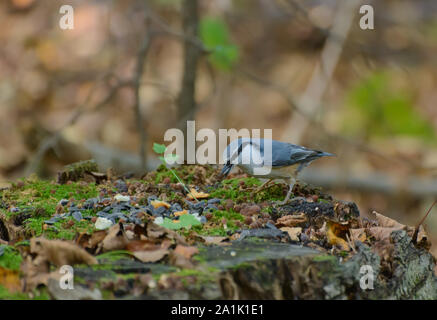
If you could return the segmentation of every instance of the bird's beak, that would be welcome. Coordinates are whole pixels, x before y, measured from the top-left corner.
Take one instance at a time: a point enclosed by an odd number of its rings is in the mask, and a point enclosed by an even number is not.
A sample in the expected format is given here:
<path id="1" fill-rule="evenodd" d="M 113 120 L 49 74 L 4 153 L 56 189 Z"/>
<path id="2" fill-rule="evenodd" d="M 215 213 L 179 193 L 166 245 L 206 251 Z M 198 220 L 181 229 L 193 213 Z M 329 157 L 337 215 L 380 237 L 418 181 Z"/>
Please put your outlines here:
<path id="1" fill-rule="evenodd" d="M 219 177 L 224 178 L 229 174 L 232 169 L 234 165 L 230 163 L 226 163 L 228 164 L 225 164 L 221 172 L 220 173 Z"/>

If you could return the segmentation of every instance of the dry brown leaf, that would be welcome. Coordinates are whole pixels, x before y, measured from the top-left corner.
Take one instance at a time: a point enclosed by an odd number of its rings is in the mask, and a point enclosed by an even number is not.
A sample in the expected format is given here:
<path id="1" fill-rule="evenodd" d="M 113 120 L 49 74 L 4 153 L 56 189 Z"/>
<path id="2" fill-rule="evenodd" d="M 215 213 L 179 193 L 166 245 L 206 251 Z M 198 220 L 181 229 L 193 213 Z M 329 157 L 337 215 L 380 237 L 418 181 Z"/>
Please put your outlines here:
<path id="1" fill-rule="evenodd" d="M 98 263 L 95 257 L 90 254 L 82 248 L 75 244 L 70 242 L 59 240 L 50 240 L 42 238 L 32 238 L 30 242 L 30 252 L 37 255 L 40 262 L 46 261 L 57 266 L 81 264 L 96 264 Z"/>
<path id="2" fill-rule="evenodd" d="M 7 269 L 0 267 L 0 285 L 4 287 L 9 291 L 14 292 L 20 291 L 21 289 L 21 284 L 19 274 L 19 272 L 14 270 Z"/>
<path id="3" fill-rule="evenodd" d="M 170 240 L 165 240 L 160 243 L 161 244 L 156 244 L 156 243 L 147 239 L 145 240 L 135 240 L 128 243 L 126 247 L 126 250 L 133 252 L 138 251 L 151 251 L 159 249 L 168 249 L 171 245 L 172 244 Z"/>
<path id="4" fill-rule="evenodd" d="M 186 258 L 187 259 L 191 259 L 191 257 L 195 254 L 199 253 L 199 252 L 198 248 L 193 246 L 189 246 L 177 245 L 174 251 L 174 253 L 182 256 Z"/>
<path id="5" fill-rule="evenodd" d="M 186 244 L 186 242 L 184 238 L 176 232 L 172 230 L 167 229 L 152 222 L 148 222 L 146 226 L 145 231 L 145 235 L 149 239 L 156 239 L 156 240 L 165 238 L 170 240 L 174 240 L 176 243 L 181 244 Z"/>
<path id="6" fill-rule="evenodd" d="M 164 201 L 158 200 L 153 200 L 152 202 L 151 200 L 151 205 L 156 209 L 160 207 L 166 207 L 164 208 L 168 209 L 172 206 L 170 204 Z"/>
<path id="7" fill-rule="evenodd" d="M 299 215 L 288 215 L 278 218 L 275 225 L 279 228 L 284 227 L 294 227 L 301 226 L 307 222 L 307 218 L 304 213 Z"/>
<path id="8" fill-rule="evenodd" d="M 175 216 L 180 216 L 186 214 L 190 213 L 189 212 L 188 210 L 184 210 L 175 212 L 174 213 Z"/>
<path id="9" fill-rule="evenodd" d="M 351 240 L 352 242 L 356 241 L 365 242 L 367 239 L 365 230 L 367 230 L 364 228 L 360 228 L 356 229 L 350 229 L 349 231 L 351 236 Z"/>
<path id="10" fill-rule="evenodd" d="M 115 250 L 121 250 L 125 248 L 128 243 L 128 240 L 126 235 L 124 231 L 122 223 L 119 223 L 114 225 L 109 229 L 107 234 L 101 243 L 101 248 L 103 253 L 104 252 Z"/>
<path id="11" fill-rule="evenodd" d="M 406 226 L 400 223 L 395 220 L 378 213 L 375 211 L 373 211 L 373 214 L 375 214 L 379 227 L 391 228 L 395 228 L 395 230 L 399 230 L 405 228 Z"/>
<path id="12" fill-rule="evenodd" d="M 156 262 L 162 259 L 169 253 L 168 249 L 162 248 L 164 249 L 160 249 L 148 251 L 135 251 L 133 254 L 136 258 L 144 263 L 155 262 Z"/>
<path id="13" fill-rule="evenodd" d="M 218 245 L 231 244 L 228 242 L 223 242 L 229 239 L 228 237 L 214 236 L 201 236 L 201 237 L 205 242 L 206 245 L 214 244 Z"/>
<path id="14" fill-rule="evenodd" d="M 347 234 L 349 230 L 349 224 L 347 223 L 340 223 L 333 221 L 327 221 L 326 226 L 326 234 L 328 241 L 331 245 L 340 247 L 342 251 L 343 250 L 347 251 L 351 250 L 349 245 L 345 239 Z"/>
<path id="15" fill-rule="evenodd" d="M 374 252 L 380 256 L 381 260 L 385 263 L 385 262 L 389 262 L 393 259 L 394 245 L 395 244 L 391 243 L 389 238 L 384 239 L 373 244 L 371 248 L 373 252 Z"/>
<path id="16" fill-rule="evenodd" d="M 198 192 L 196 189 L 192 188 L 190 189 L 190 193 L 186 196 L 190 199 L 194 199 L 193 196 L 198 199 L 202 199 L 210 197 L 211 196 L 207 193 L 202 192 Z"/>
<path id="17" fill-rule="evenodd" d="M 387 239 L 389 240 L 390 239 L 390 235 L 393 231 L 400 230 L 397 228 L 375 227 L 370 227 L 372 228 L 368 228 L 366 231 L 368 235 L 374 237 L 376 241 L 379 241 Z"/>
<path id="18" fill-rule="evenodd" d="M 301 235 L 302 229 L 301 227 L 283 227 L 279 229 L 286 232 L 287 232 L 290 237 L 291 240 L 294 241 L 300 241 L 299 237 L 300 233 Z"/>
<path id="19" fill-rule="evenodd" d="M 90 248 L 94 248 L 98 246 L 104 239 L 106 236 L 108 232 L 107 230 L 97 230 L 99 231 L 94 231 L 89 240 L 89 246 Z"/>

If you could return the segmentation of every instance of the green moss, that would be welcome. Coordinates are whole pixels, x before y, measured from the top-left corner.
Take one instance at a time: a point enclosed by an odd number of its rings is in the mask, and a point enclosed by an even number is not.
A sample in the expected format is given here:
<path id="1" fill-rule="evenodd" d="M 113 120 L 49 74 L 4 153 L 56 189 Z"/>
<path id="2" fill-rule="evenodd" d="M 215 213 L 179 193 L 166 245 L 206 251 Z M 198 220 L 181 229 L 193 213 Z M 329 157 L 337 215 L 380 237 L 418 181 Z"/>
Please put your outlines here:
<path id="1" fill-rule="evenodd" d="M 195 226 L 192 227 L 194 231 L 201 235 L 222 236 L 226 236 L 228 231 L 235 231 L 239 229 L 236 223 L 237 221 L 242 222 L 244 221 L 244 216 L 238 213 L 231 209 L 232 210 L 215 210 L 211 211 L 213 216 L 207 224 Z M 223 219 L 227 220 L 226 221 L 226 229 L 224 228 L 223 223 Z"/>
<path id="2" fill-rule="evenodd" d="M 255 192 L 256 188 L 263 184 L 257 178 L 251 177 L 246 178 L 236 178 L 224 180 L 222 182 L 222 187 L 212 191 L 211 193 L 211 197 L 230 199 L 238 203 L 249 201 L 250 202 L 275 201 L 279 200 L 283 200 L 284 194 L 283 190 L 283 186 L 280 182 L 274 185 L 259 192 Z M 244 182 L 244 188 L 241 187 L 242 182 Z"/>
<path id="3" fill-rule="evenodd" d="M 319 255 L 315 257 L 314 256 L 313 261 L 318 262 L 324 262 L 337 263 L 337 258 L 336 256 L 328 255 Z"/>
<path id="4" fill-rule="evenodd" d="M 19 252 L 14 248 L 10 246 L 3 246 L 4 248 L 4 252 L 2 256 L 0 256 L 0 267 L 7 269 L 14 270 L 18 270 L 20 269 L 20 265 L 22 261 L 22 258 Z"/>
<path id="5" fill-rule="evenodd" d="M 31 298 L 28 294 L 20 292 L 11 292 L 7 290 L 4 286 L 0 285 L 0 300 L 27 300 L 31 299 L 36 300 L 50 300 L 50 297 L 46 290 L 35 290 L 33 293 L 33 297 Z"/>
<path id="6" fill-rule="evenodd" d="M 29 213 L 34 214 L 35 212 L 40 215 L 44 212 L 44 216 L 48 217 L 54 214 L 57 205 L 61 199 L 67 199 L 71 198 L 80 199 L 86 199 L 98 196 L 98 191 L 95 183 L 85 184 L 74 182 L 70 184 L 61 185 L 48 181 L 30 178 L 26 180 L 25 184 L 20 189 L 12 188 L 4 191 L 2 194 L 1 200 L 21 209 L 29 209 Z M 12 213 L 9 211 L 3 211 L 8 217 L 19 213 Z M 45 209 L 43 211 L 39 209 Z"/>
<path id="7" fill-rule="evenodd" d="M 112 262 L 123 259 L 130 258 L 134 255 L 130 252 L 126 250 L 113 250 L 115 251 L 110 251 L 96 256 L 97 259 L 100 260 L 111 262 Z"/>
<path id="8" fill-rule="evenodd" d="M 184 278 L 191 277 L 195 277 L 196 281 L 196 285 L 200 287 L 206 283 L 215 282 L 216 280 L 216 273 L 220 271 L 219 270 L 214 268 L 208 268 L 207 270 L 191 269 L 183 269 L 175 273 L 169 275 L 180 277 L 185 286 L 189 284 Z"/>

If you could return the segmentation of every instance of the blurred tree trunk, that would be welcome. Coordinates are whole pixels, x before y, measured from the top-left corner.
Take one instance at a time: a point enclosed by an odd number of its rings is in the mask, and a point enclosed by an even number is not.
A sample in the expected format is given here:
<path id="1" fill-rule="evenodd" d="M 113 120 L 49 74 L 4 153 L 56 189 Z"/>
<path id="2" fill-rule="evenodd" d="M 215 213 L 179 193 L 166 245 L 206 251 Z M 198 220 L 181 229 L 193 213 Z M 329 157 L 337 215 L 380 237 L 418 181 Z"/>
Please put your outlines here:
<path id="1" fill-rule="evenodd" d="M 184 68 L 180 92 L 177 100 L 178 112 L 177 116 L 178 122 L 178 126 L 183 132 L 185 137 L 187 137 L 187 121 L 194 120 L 196 111 L 195 90 L 195 85 L 197 70 L 197 66 L 201 51 L 199 47 L 191 40 L 196 39 L 198 35 L 198 26 L 199 22 L 198 9 L 198 0 L 183 0 L 182 10 L 183 30 L 185 36 L 184 47 Z M 187 159 L 187 143 L 185 145 L 185 159 Z"/>

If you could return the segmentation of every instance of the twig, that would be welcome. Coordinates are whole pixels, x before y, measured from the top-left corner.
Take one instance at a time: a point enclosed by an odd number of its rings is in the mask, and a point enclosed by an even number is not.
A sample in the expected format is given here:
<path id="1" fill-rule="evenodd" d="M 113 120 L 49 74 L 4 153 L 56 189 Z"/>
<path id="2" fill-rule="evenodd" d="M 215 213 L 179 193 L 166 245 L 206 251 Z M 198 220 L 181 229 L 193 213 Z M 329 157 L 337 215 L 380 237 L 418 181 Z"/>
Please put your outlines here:
<path id="1" fill-rule="evenodd" d="M 184 34 L 188 36 L 184 38 L 184 68 L 180 92 L 177 100 L 178 110 L 178 121 L 185 123 L 188 120 L 193 119 L 196 111 L 195 91 L 196 87 L 197 65 L 201 52 L 198 46 L 187 39 L 196 38 L 198 33 L 198 25 L 199 21 L 198 12 L 198 0 L 184 0 L 182 4 L 183 28 Z M 181 128 L 184 133 L 186 137 L 186 125 L 182 125 Z M 184 154 L 188 156 L 188 148 L 186 145 Z"/>
<path id="2" fill-rule="evenodd" d="M 421 225 L 422 225 L 429 214 L 434 206 L 437 204 L 437 198 L 430 207 L 425 215 L 420 221 L 415 228 L 415 230 L 412 238 L 412 242 L 415 244 L 417 243 L 417 239 L 419 230 Z"/>
<path id="3" fill-rule="evenodd" d="M 304 111 L 313 119 L 321 105 L 321 101 L 325 92 L 328 87 L 341 54 L 357 8 L 361 0 L 342 0 L 338 5 L 338 9 L 335 17 L 330 36 L 327 40 L 321 54 L 320 60 L 316 67 L 304 93 L 300 99 L 299 104 Z M 306 127 L 308 124 L 307 117 L 303 117 L 299 115 L 293 115 L 286 127 L 283 137 L 287 139 L 292 138 L 294 142 L 299 143 Z"/>
<path id="4" fill-rule="evenodd" d="M 141 109 L 140 94 L 141 80 L 144 70 L 145 61 L 149 51 L 152 39 L 152 34 L 148 28 L 147 34 L 144 38 L 137 57 L 137 63 L 134 76 L 134 87 L 135 97 L 134 108 L 137 128 L 140 138 L 140 148 L 139 153 L 141 161 L 141 164 L 143 171 L 146 167 L 146 149 L 147 139 L 145 131 L 143 127 L 143 119 Z"/>

